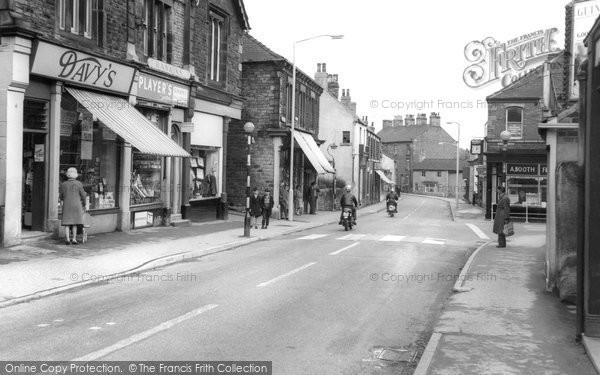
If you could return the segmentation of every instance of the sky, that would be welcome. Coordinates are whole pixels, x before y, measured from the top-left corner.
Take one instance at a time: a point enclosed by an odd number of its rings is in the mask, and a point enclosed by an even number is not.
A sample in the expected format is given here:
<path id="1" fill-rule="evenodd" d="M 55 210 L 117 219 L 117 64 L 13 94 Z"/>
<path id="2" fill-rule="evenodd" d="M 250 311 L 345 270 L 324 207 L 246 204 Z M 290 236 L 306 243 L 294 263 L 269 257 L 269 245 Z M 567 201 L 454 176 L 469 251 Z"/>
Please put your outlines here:
<path id="1" fill-rule="evenodd" d="M 477 88 L 468 87 L 463 78 L 464 71 L 471 63 L 465 58 L 465 47 L 471 42 L 491 37 L 500 42 L 506 42 L 535 31 L 556 28 L 553 38 L 557 48 L 564 49 L 565 10 L 566 0 L 506 0 L 502 1 L 476 0 L 449 1 L 445 0 L 414 1 L 398 0 L 372 0 L 367 2 L 342 0 L 245 0 L 252 35 L 277 53 L 292 61 L 294 41 L 322 34 L 344 34 L 344 39 L 336 40 L 324 37 L 297 44 L 296 61 L 298 68 L 314 78 L 318 63 L 326 63 L 328 74 L 338 74 L 340 89 L 349 89 L 353 101 L 357 102 L 357 116 L 368 116 L 368 120 L 380 131 L 383 119 L 391 119 L 397 115 L 439 112 L 444 127 L 456 140 L 457 126 L 446 122 L 460 122 L 460 146 L 467 149 L 472 138 L 483 138 L 487 112 L 485 97 L 503 88 L 499 80 Z"/>

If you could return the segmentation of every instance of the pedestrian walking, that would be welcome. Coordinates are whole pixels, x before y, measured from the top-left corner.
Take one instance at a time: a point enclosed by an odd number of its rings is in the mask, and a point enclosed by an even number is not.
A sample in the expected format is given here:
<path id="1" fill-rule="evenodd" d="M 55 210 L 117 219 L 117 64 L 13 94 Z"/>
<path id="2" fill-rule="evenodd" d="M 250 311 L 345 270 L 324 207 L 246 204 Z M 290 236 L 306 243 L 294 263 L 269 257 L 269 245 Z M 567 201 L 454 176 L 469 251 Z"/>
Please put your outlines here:
<path id="1" fill-rule="evenodd" d="M 62 226 L 65 226 L 66 238 L 66 245 L 78 243 L 76 239 L 77 231 L 77 227 L 84 224 L 83 216 L 85 208 L 87 194 L 84 191 L 82 183 L 76 179 L 78 175 L 76 168 L 72 167 L 67 170 L 66 175 L 68 180 L 62 183 L 59 190 L 60 199 L 62 202 L 62 215 L 61 222 Z M 70 238 L 70 234 L 72 234 L 72 239 Z"/>
<path id="2" fill-rule="evenodd" d="M 296 215 L 302 215 L 302 211 L 303 201 L 302 203 L 303 195 L 300 185 L 297 185 L 295 190 L 294 191 L 294 207 Z"/>
<path id="3" fill-rule="evenodd" d="M 494 233 L 498 234 L 498 243 L 497 247 L 502 248 L 506 247 L 506 237 L 503 231 L 505 225 L 509 223 L 510 217 L 510 200 L 506 194 L 504 187 L 501 186 L 496 189 L 499 195 L 499 200 L 497 206 L 496 213 L 494 218 L 493 231 Z"/>
<path id="4" fill-rule="evenodd" d="M 262 211 L 262 229 L 267 229 L 269 224 L 269 219 L 271 215 L 274 204 L 274 200 L 270 193 L 270 189 L 266 187 L 265 193 L 261 198 L 260 202 Z"/>
<path id="5" fill-rule="evenodd" d="M 316 184 L 316 181 L 313 181 L 310 186 L 309 192 L 310 194 L 310 198 L 309 202 L 310 208 L 310 214 L 316 214 L 317 208 L 317 201 L 320 190 Z"/>
<path id="6" fill-rule="evenodd" d="M 288 220 L 288 194 L 289 192 L 284 181 L 280 185 L 279 196 L 280 216 L 282 220 Z"/>
<path id="7" fill-rule="evenodd" d="M 258 230 L 257 223 L 257 218 L 261 216 L 262 215 L 261 200 L 261 199 L 258 193 L 258 188 L 254 187 L 252 195 L 250 197 L 250 212 L 251 222 L 250 227 L 254 226 L 256 230 L 257 228 Z"/>

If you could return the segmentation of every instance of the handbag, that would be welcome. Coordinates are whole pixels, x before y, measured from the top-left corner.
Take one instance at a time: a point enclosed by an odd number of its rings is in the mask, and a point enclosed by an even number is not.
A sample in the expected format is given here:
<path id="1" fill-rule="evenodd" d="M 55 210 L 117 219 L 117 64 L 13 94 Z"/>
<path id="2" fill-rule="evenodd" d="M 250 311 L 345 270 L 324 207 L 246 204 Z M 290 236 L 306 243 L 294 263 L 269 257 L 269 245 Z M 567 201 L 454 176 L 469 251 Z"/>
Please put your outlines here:
<path id="1" fill-rule="evenodd" d="M 510 236 L 514 235 L 514 227 L 512 222 L 507 222 L 503 227 L 502 233 L 506 236 Z"/>

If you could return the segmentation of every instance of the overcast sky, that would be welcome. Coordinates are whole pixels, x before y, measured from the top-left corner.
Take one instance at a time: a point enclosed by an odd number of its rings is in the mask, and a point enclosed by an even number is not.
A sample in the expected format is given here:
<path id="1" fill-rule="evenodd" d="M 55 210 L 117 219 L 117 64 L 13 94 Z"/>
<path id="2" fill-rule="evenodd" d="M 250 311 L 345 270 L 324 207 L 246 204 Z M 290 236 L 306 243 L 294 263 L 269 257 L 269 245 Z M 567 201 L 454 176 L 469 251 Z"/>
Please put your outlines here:
<path id="1" fill-rule="evenodd" d="M 313 77 L 319 62 L 327 62 L 327 73 L 339 75 L 340 89 L 350 89 L 352 100 L 357 102 L 358 116 L 367 116 L 379 131 L 383 119 L 391 119 L 395 115 L 440 112 L 442 122 L 453 121 L 461 123 L 461 147 L 467 148 L 471 138 L 484 136 L 484 125 L 487 119 L 485 97 L 503 88 L 498 82 L 475 89 L 468 87 L 463 80 L 463 73 L 469 64 L 464 55 L 465 46 L 472 41 L 492 37 L 501 43 L 541 29 L 557 28 L 558 32 L 554 34 L 557 47 L 564 49 L 565 0 L 506 0 L 502 1 L 472 0 L 449 1 L 445 0 L 419 1 L 393 0 L 373 0 L 366 2 L 342 0 L 245 0 L 251 28 L 250 33 L 273 50 L 291 61 L 294 41 L 322 34 L 344 34 L 344 40 L 322 38 L 298 44 L 296 55 L 298 67 Z M 443 125 L 452 136 L 456 137 L 456 125 Z M 423 107 L 406 109 L 411 104 Z M 394 103 L 405 103 L 396 105 L 402 108 L 391 108 Z"/>

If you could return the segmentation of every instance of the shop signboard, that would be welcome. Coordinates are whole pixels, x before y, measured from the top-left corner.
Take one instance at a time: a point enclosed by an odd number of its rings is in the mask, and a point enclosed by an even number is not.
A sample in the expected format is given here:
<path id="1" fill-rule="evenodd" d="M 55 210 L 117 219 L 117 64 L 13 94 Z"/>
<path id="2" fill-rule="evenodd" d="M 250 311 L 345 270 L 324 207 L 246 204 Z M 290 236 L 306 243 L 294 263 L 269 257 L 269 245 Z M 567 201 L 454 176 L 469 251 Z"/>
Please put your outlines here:
<path id="1" fill-rule="evenodd" d="M 44 42 L 38 42 L 31 70 L 32 75 L 33 74 L 103 90 L 115 92 L 123 94 L 128 94 L 132 83 L 135 71 L 133 67 L 100 58 L 78 51 L 68 48 L 58 46 Z"/>
<path id="2" fill-rule="evenodd" d="M 147 61 L 149 68 L 186 80 L 190 79 L 191 75 L 190 71 L 164 62 L 153 58 L 148 58 Z"/>
<path id="3" fill-rule="evenodd" d="M 573 4 L 572 37 L 570 41 L 571 51 L 569 75 L 569 100 L 577 100 L 579 96 L 579 91 L 578 82 L 575 78 L 576 71 L 581 63 L 587 56 L 587 49 L 584 44 L 584 40 L 592 27 L 596 19 L 600 14 L 600 0 L 590 0 Z"/>
<path id="4" fill-rule="evenodd" d="M 138 76 L 137 95 L 139 97 L 145 99 L 186 108 L 188 107 L 189 95 L 189 87 L 169 80 L 145 73 L 140 72 Z"/>
<path id="5" fill-rule="evenodd" d="M 512 175 L 543 176 L 547 175 L 548 171 L 548 167 L 544 164 L 519 164 L 507 163 L 507 175 Z"/>

